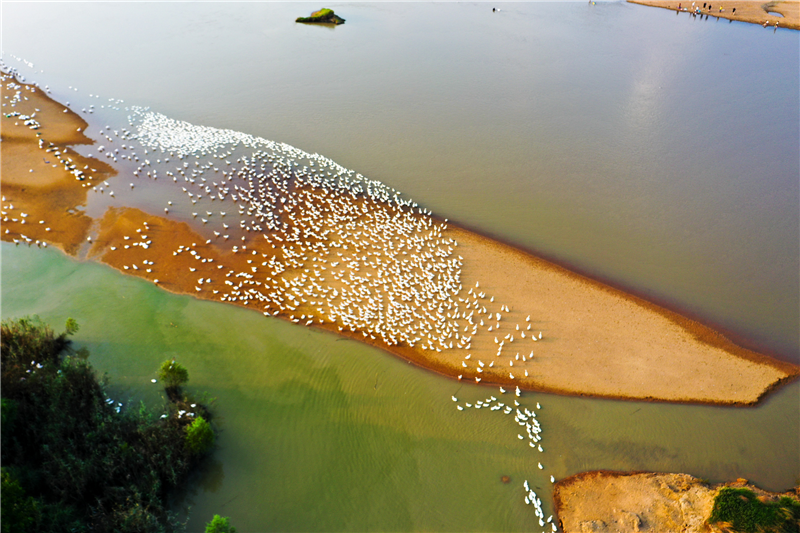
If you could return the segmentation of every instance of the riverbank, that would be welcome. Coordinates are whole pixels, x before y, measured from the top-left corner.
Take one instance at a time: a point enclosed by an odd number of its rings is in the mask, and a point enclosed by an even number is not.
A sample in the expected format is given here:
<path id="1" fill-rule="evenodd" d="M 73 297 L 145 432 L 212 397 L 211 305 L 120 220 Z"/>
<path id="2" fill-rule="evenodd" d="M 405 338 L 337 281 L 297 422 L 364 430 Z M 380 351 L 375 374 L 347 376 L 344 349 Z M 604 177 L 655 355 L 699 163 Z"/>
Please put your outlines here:
<path id="1" fill-rule="evenodd" d="M 794 1 L 773 1 L 769 2 L 751 1 L 733 1 L 727 0 L 712 2 L 706 7 L 706 3 L 668 0 L 627 0 L 631 3 L 667 9 L 678 12 L 682 11 L 691 12 L 697 7 L 700 14 L 712 17 L 757 24 L 769 27 L 779 27 L 800 30 L 800 2 Z"/>
<path id="2" fill-rule="evenodd" d="M 728 483 L 711 486 L 699 479 L 687 474 L 649 473 L 631 473 L 600 471 L 593 471 L 575 475 L 556 482 L 554 496 L 557 516 L 562 530 L 567 533 L 591 531 L 596 532 L 649 532 L 680 531 L 688 533 L 697 533 L 705 531 L 717 532 L 722 531 L 721 524 L 709 524 L 717 495 L 726 487 L 751 490 L 761 502 L 774 502 L 784 495 L 797 500 L 797 493 L 793 491 L 785 494 L 771 493 L 750 485 L 743 479 Z"/>
<path id="3" fill-rule="evenodd" d="M 19 163 L 10 165 L 4 151 L 2 175 L 4 228 L 2 240 L 33 244 L 52 243 L 75 257 L 86 242 L 86 254 L 129 275 L 141 277 L 169 291 L 239 306 L 369 343 L 422 366 L 459 380 L 563 394 L 644 400 L 733 405 L 753 405 L 772 389 L 798 376 L 799 368 L 737 346 L 713 330 L 674 313 L 487 238 L 414 210 L 311 186 L 295 187 L 280 206 L 284 235 L 254 229 L 243 219 L 237 229 L 234 207 L 215 226 L 212 217 L 182 221 L 129 206 L 109 208 L 100 219 L 90 219 L 82 213 L 88 187 L 110 176 L 114 169 L 93 158 L 66 157 L 66 140 L 58 144 L 59 165 L 47 167 L 46 173 L 31 165 L 50 153 L 51 122 L 76 115 L 31 86 L 20 86 L 28 99 L 19 101 L 13 111 L 36 114 L 40 135 L 30 135 L 16 117 L 4 117 L 3 146 L 14 144 Z M 125 189 L 119 186 L 117 199 L 125 203 Z M 287 236 L 306 235 L 289 244 Z M 75 176 L 75 168 L 86 170 L 86 175 Z"/>

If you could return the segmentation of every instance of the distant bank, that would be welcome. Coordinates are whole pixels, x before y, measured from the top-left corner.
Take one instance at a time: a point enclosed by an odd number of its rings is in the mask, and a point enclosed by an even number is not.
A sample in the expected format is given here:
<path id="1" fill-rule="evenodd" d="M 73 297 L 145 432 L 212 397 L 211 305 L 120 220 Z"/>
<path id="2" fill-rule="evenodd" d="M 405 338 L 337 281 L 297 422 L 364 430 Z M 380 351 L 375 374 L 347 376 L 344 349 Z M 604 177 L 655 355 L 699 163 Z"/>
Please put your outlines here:
<path id="1" fill-rule="evenodd" d="M 627 0 L 631 3 L 663 8 L 676 11 L 716 18 L 720 18 L 762 25 L 766 27 L 776 27 L 800 30 L 800 2 L 779 0 L 770 2 L 748 1 L 733 1 L 727 0 L 721 1 L 701 2 L 663 0 Z"/>

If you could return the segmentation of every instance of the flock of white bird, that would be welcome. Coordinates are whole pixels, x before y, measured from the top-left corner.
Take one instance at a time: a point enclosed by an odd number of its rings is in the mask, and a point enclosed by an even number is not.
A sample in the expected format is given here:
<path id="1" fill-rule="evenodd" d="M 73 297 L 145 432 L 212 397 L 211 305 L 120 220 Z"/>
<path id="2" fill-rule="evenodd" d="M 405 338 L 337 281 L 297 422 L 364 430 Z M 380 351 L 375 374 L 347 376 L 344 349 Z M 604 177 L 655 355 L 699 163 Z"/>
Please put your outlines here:
<path id="1" fill-rule="evenodd" d="M 541 443 L 543 431 L 535 410 L 531 410 L 521 405 L 519 400 L 515 399 L 506 402 L 502 401 L 502 395 L 506 394 L 506 389 L 499 387 L 501 397 L 490 396 L 483 400 L 479 400 L 473 403 L 467 402 L 461 404 L 456 396 L 451 397 L 452 401 L 456 403 L 456 407 L 460 412 L 466 409 L 487 409 L 509 415 L 514 412 L 514 422 L 525 428 L 525 434 L 517 434 L 518 440 L 527 440 L 529 447 L 540 453 L 545 453 Z M 545 527 L 545 523 L 549 523 L 553 532 L 557 531 L 557 526 L 552 521 L 552 515 L 545 520 L 541 501 L 525 479 L 523 484 L 526 492 L 524 500 L 527 505 L 534 505 L 536 515 L 539 520 L 540 527 Z M 514 392 L 517 398 L 521 396 L 521 390 L 517 386 Z M 538 461 L 537 466 L 539 470 L 545 470 L 543 464 Z M 555 477 L 550 474 L 550 482 L 555 484 Z M 541 410 L 541 404 L 537 402 L 536 409 Z"/>
<path id="2" fill-rule="evenodd" d="M 510 347 L 542 340 L 542 333 L 534 334 L 530 315 L 521 323 L 503 325 L 504 336 L 500 337 L 501 320 L 512 311 L 481 290 L 479 282 L 465 289 L 460 278 L 463 259 L 457 252 L 458 243 L 444 235 L 448 220 L 436 221 L 431 214 L 390 187 L 349 170 L 320 155 L 239 132 L 194 125 L 140 108 L 130 107 L 127 127 L 101 129 L 97 155 L 129 168 L 134 178 L 164 183 L 164 214 L 193 219 L 193 229 L 206 239 L 203 244 L 174 242 L 173 256 L 190 255 L 195 260 L 184 276 L 200 276 L 194 283 L 198 296 L 257 307 L 266 315 L 282 315 L 305 325 L 328 323 L 390 346 L 404 345 L 439 352 L 452 349 L 464 349 L 463 370 L 480 383 L 484 371 L 508 373 L 510 379 L 529 375 L 529 364 L 534 358 L 534 350 Z M 534 413 L 513 400 L 513 406 L 493 397 L 456 407 L 515 413 L 514 419 L 526 432 L 517 436 L 540 453 L 542 429 Z M 154 244 L 148 221 L 132 235 L 126 235 L 122 246 L 110 246 L 110 251 L 140 249 L 140 258 L 122 268 L 159 283 L 158 266 L 145 252 Z M 208 246 L 246 258 L 246 270 L 231 268 L 202 254 Z M 492 359 L 470 353 L 472 340 L 480 331 L 493 336 L 497 351 Z M 41 149 L 52 153 L 82 182 L 88 177 L 56 148 L 40 142 Z M 552 515 L 545 523 L 540 500 L 525 480 L 525 503 L 534 505 L 541 526 L 552 521 Z M 108 181 L 91 189 L 117 199 Z M 33 117 L 16 116 L 27 127 L 39 126 Z M 186 197 L 183 205 L 173 203 L 176 194 Z M 210 276 L 217 271 L 224 288 Z M 3 197 L 4 211 L 14 207 Z"/>
<path id="3" fill-rule="evenodd" d="M 129 107 L 128 127 L 105 126 L 95 133 L 105 139 L 96 154 L 128 167 L 135 179 L 142 178 L 165 184 L 165 216 L 191 212 L 207 242 L 221 250 L 252 255 L 245 273 L 232 268 L 225 270 L 227 291 L 200 277 L 194 287 L 198 296 L 257 307 L 266 315 L 280 314 L 299 324 L 328 323 L 390 346 L 403 345 L 424 350 L 463 350 L 462 373 L 479 382 L 488 374 L 514 380 L 530 376 L 530 363 L 534 357 L 533 345 L 522 346 L 542 339 L 533 333 L 529 315 L 524 323 L 501 322 L 512 310 L 475 286 L 465 289 L 461 281 L 462 258 L 457 252 L 458 243 L 444 234 L 448 221 L 436 221 L 427 211 L 389 187 L 349 170 L 322 156 L 240 132 L 194 125 L 141 108 Z M 85 185 L 114 199 L 118 198 L 107 181 L 93 186 L 87 179 L 92 169 L 81 169 L 57 147 L 40 142 L 41 148 L 55 157 Z M 494 360 L 472 358 L 472 340 L 478 333 L 491 333 L 497 346 Z M 128 271 L 152 274 L 157 271 L 151 259 L 144 257 L 124 267 Z M 176 242 L 175 255 L 192 250 L 197 244 Z M 187 201 L 184 205 L 173 203 L 178 187 Z M 146 251 L 152 242 L 134 243 Z M 158 284 L 159 276 L 147 277 Z"/>
<path id="4" fill-rule="evenodd" d="M 496 303 L 476 286 L 465 289 L 461 282 L 462 257 L 456 253 L 458 243 L 444 235 L 448 221 L 436 221 L 427 211 L 378 181 L 369 180 L 318 154 L 309 154 L 291 146 L 237 132 L 189 124 L 140 108 L 130 108 L 129 128 L 100 130 L 110 147 L 98 146 L 98 152 L 115 161 L 126 160 L 135 166 L 133 176 L 174 184 L 186 198 L 183 207 L 167 200 L 164 211 L 189 209 L 199 232 L 218 249 L 251 256 L 246 272 L 217 266 L 226 276 L 244 280 L 226 280 L 227 290 L 215 288 L 206 277 L 198 278 L 195 291 L 220 301 L 257 306 L 267 315 L 281 314 L 298 323 L 334 323 L 340 331 L 356 332 L 390 346 L 402 345 L 440 352 L 455 348 L 470 351 L 472 339 L 481 330 L 496 333 L 509 306 Z M 529 375 L 525 364 L 534 357 L 526 350 L 487 365 L 506 369 L 510 379 Z M 496 338 L 498 358 L 516 339 L 536 342 L 529 317 L 500 340 Z M 461 367 L 470 370 L 478 383 L 487 364 L 467 353 Z M 198 257 L 197 243 L 177 243 L 173 254 L 190 253 Z"/>

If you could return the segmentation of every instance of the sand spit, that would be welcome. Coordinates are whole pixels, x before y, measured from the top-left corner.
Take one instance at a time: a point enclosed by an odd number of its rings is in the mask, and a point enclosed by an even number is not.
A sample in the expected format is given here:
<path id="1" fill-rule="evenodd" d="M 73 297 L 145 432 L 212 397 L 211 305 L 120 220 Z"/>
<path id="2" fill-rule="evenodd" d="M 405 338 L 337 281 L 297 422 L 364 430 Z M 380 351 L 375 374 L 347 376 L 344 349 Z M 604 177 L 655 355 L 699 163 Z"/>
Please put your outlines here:
<path id="1" fill-rule="evenodd" d="M 2 86 L 2 106 L 0 155 L 2 162 L 2 226 L 3 240 L 16 241 L 42 246 L 45 242 L 54 245 L 71 255 L 76 254 L 80 246 L 86 239 L 92 220 L 81 212 L 87 200 L 87 187 L 103 181 L 116 173 L 112 167 L 99 160 L 83 157 L 69 147 L 76 145 L 93 143 L 82 133 L 88 124 L 77 115 L 45 95 L 43 90 L 29 84 L 20 84 L 11 76 L 3 75 L 0 79 Z"/>
<path id="2" fill-rule="evenodd" d="M 772 1 L 768 2 L 728 0 L 707 2 L 695 2 L 664 0 L 627 0 L 631 3 L 663 8 L 675 11 L 693 12 L 695 8 L 699 9 L 698 16 L 701 14 L 705 16 L 758 24 L 767 27 L 779 27 L 800 30 L 800 1 Z"/>
<path id="3" fill-rule="evenodd" d="M 130 108 L 128 128 L 98 130 L 105 146 L 96 146 L 97 156 L 83 158 L 69 151 L 66 144 L 91 141 L 76 130 L 87 127 L 79 117 L 34 88 L 6 75 L 3 82 L 2 146 L 3 240 L 32 245 L 55 244 L 71 255 L 84 254 L 167 290 L 243 307 L 311 327 L 322 328 L 377 346 L 426 368 L 460 380 L 566 394 L 663 401 L 747 405 L 758 401 L 766 392 L 798 374 L 798 368 L 737 347 L 712 330 L 673 313 L 476 234 L 448 224 L 381 183 L 369 180 L 319 155 L 237 132 L 191 125 L 139 108 Z M 102 216 L 92 220 L 81 212 L 90 195 L 110 194 L 117 192 Z M 151 194 L 147 209 L 135 200 L 133 188 Z M 114 169 L 97 158 L 111 158 L 120 169 L 120 177 L 110 178 Z"/>
<path id="4" fill-rule="evenodd" d="M 747 480 L 741 479 L 731 483 L 709 486 L 701 480 L 687 474 L 654 473 L 644 472 L 634 473 L 599 471 L 592 471 L 575 475 L 556 482 L 554 493 L 556 512 L 562 529 L 565 533 L 602 532 L 649 532 L 658 533 L 670 531 L 690 533 L 719 532 L 719 528 L 705 523 L 711 514 L 717 494 L 724 487 L 745 487 L 755 492 L 759 498 L 773 501 L 782 496 L 789 496 L 797 499 L 797 493 L 778 494 L 767 492 L 747 484 Z"/>

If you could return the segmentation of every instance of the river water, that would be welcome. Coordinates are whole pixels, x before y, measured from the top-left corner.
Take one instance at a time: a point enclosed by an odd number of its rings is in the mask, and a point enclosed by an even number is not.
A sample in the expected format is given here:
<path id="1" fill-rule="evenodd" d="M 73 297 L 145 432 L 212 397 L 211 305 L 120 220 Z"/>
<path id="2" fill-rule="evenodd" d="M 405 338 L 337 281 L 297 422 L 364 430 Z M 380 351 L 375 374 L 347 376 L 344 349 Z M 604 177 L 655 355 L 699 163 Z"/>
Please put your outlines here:
<path id="1" fill-rule="evenodd" d="M 18 64 L 28 78 L 51 87 L 56 98 L 87 106 L 92 93 L 146 106 L 177 119 L 249 133 L 319 153 L 406 193 L 433 212 L 685 313 L 725 332 L 740 343 L 800 363 L 799 307 L 800 48 L 796 32 L 687 16 L 625 3 L 544 3 L 484 4 L 330 4 L 348 23 L 334 28 L 293 24 L 293 19 L 320 7 L 312 4 L 252 3 L 64 3 L 2 3 L 2 51 L 32 61 L 34 69 Z M 166 293 L 101 265 L 72 260 L 55 251 L 2 245 L 2 317 L 37 313 L 55 325 L 72 315 L 83 325 L 75 341 L 91 349 L 94 366 L 110 375 L 119 399 L 159 404 L 159 388 L 148 383 L 161 360 L 176 356 L 190 369 L 192 390 L 216 397 L 220 446 L 189 492 L 176 500 L 176 510 L 191 505 L 190 530 L 200 530 L 214 512 L 230 516 L 239 530 L 540 530 L 520 484 L 527 478 L 551 513 L 549 478 L 597 468 L 678 471 L 718 481 L 745 476 L 766 489 L 784 490 L 797 483 L 800 472 L 800 386 L 786 386 L 756 408 L 741 409 L 623 402 L 524 394 L 519 403 L 532 409 L 540 401 L 544 454 L 528 449 L 511 417 L 486 410 L 457 411 L 449 396 L 474 402 L 498 391 L 445 379 L 363 345 L 231 307 Z"/>

